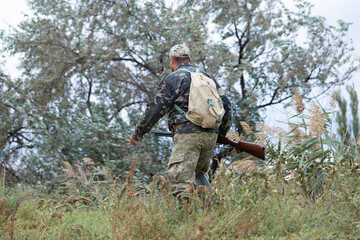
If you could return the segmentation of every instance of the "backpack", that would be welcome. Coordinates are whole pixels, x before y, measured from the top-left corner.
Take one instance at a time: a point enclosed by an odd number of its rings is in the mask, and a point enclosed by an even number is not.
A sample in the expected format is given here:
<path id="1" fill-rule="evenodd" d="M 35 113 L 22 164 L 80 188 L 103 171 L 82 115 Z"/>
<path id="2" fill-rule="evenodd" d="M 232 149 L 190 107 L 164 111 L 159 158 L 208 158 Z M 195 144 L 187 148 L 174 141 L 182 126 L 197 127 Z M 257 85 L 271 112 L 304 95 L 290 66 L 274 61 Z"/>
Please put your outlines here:
<path id="1" fill-rule="evenodd" d="M 217 128 L 220 126 L 222 118 L 225 112 L 220 96 L 215 83 L 212 79 L 207 77 L 200 73 L 198 69 L 196 69 L 196 72 L 192 72 L 186 69 L 180 69 L 187 71 L 191 73 L 191 80 L 189 96 L 188 112 L 186 113 L 177 105 L 175 103 L 174 107 L 181 113 L 191 122 L 203 128 Z"/>

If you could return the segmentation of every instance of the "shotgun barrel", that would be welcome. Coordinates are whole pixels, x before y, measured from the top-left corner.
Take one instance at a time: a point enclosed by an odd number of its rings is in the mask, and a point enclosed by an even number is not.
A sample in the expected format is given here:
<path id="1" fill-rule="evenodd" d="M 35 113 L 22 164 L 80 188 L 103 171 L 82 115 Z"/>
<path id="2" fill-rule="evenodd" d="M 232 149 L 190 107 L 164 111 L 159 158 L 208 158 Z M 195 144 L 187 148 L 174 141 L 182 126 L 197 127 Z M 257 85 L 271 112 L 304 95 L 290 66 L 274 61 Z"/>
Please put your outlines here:
<path id="1" fill-rule="evenodd" d="M 154 134 L 154 136 L 162 136 L 169 137 L 173 137 L 173 134 L 170 132 L 155 131 Z"/>

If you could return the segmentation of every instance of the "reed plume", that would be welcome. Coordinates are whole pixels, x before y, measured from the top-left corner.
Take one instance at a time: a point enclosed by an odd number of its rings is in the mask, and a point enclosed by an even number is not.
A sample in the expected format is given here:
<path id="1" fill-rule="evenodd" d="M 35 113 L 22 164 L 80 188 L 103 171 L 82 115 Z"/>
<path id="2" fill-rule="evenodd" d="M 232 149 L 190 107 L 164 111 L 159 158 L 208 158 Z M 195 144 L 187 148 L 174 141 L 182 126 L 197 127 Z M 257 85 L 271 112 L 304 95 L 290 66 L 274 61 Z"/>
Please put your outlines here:
<path id="1" fill-rule="evenodd" d="M 253 130 L 250 126 L 250 125 L 243 121 L 240 121 L 240 124 L 247 135 L 252 134 L 253 132 Z"/>
<path id="2" fill-rule="evenodd" d="M 312 103 L 309 110 L 311 117 L 310 115 L 309 123 L 309 127 L 310 133 L 314 134 L 315 136 L 319 137 L 324 133 L 325 129 L 325 124 L 326 120 L 325 119 L 325 115 L 321 109 L 320 106 L 314 103 Z"/>
<path id="3" fill-rule="evenodd" d="M 303 112 L 305 108 L 304 106 L 302 97 L 300 95 L 296 89 L 294 92 L 293 98 L 292 96 L 294 106 L 297 113 L 299 113 Z"/>

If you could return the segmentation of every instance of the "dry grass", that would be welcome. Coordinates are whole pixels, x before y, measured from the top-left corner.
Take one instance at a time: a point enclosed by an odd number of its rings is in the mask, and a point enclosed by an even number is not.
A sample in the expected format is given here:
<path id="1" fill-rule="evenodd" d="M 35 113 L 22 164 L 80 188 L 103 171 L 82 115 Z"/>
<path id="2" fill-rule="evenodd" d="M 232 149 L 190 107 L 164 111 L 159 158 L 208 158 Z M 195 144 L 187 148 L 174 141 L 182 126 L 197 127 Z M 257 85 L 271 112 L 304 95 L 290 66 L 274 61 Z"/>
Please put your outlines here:
<path id="1" fill-rule="evenodd" d="M 257 141 L 260 143 L 264 143 L 266 139 L 270 139 L 276 137 L 280 141 L 285 138 L 287 134 L 286 132 L 283 128 L 279 127 L 272 127 L 262 123 L 258 122 L 257 121 L 256 125 L 259 130 L 259 132 L 255 133 L 258 139 Z"/>
<path id="2" fill-rule="evenodd" d="M 302 113 L 304 111 L 305 107 L 303 103 L 303 99 L 302 98 L 299 94 L 297 90 L 295 90 L 294 93 L 293 98 L 292 96 L 293 104 L 297 113 Z"/>
<path id="3" fill-rule="evenodd" d="M 256 164 L 254 161 L 250 160 L 247 160 L 252 158 L 252 156 L 249 156 L 248 158 L 241 160 L 233 162 L 230 166 L 230 169 L 235 170 L 240 174 L 251 173 L 255 171 L 256 169 Z"/>
<path id="4" fill-rule="evenodd" d="M 331 108 L 335 109 L 337 105 L 336 102 L 336 94 L 337 93 L 333 92 L 330 99 L 329 104 Z"/>
<path id="5" fill-rule="evenodd" d="M 311 115 L 309 121 L 309 128 L 310 132 L 319 138 L 324 132 L 325 130 L 325 123 L 326 121 L 324 112 L 321 110 L 320 106 L 314 103 L 311 103 L 309 111 Z"/>
<path id="6" fill-rule="evenodd" d="M 74 170 L 72 166 L 69 162 L 65 161 L 63 163 L 65 168 L 66 174 L 71 177 L 75 178 L 76 176 Z"/>
<path id="7" fill-rule="evenodd" d="M 240 124 L 247 135 L 249 135 L 253 133 L 253 130 L 250 126 L 250 125 L 243 121 L 240 121 Z"/>
<path id="8" fill-rule="evenodd" d="M 249 159 L 245 159 L 233 162 L 228 169 L 223 161 L 212 183 L 212 193 L 202 186 L 196 189 L 190 184 L 190 201 L 181 203 L 171 195 L 166 177 L 156 175 L 146 189 L 139 189 L 135 183 L 137 179 L 136 172 L 138 160 L 135 156 L 125 180 L 115 179 L 104 185 L 91 181 L 93 173 L 86 168 L 94 166 L 89 159 L 78 164 L 63 163 L 70 188 L 66 192 L 56 196 L 48 196 L 30 195 L 24 192 L 22 196 L 14 195 L 18 201 L 11 200 L 12 194 L 0 195 L 0 236 L 9 239 L 216 239 L 316 239 L 326 238 L 355 239 L 360 238 L 359 215 L 357 210 L 360 205 L 360 190 L 356 187 L 358 183 L 358 169 L 341 161 L 331 168 L 326 168 L 330 173 L 323 178 L 321 191 L 311 198 L 304 190 L 302 184 L 310 182 L 310 177 L 301 174 L 302 167 L 290 169 L 288 163 L 298 167 L 300 160 L 311 162 L 312 166 L 317 163 L 314 155 L 317 151 L 321 152 L 316 144 L 310 146 L 311 153 L 307 158 L 288 153 L 286 148 L 279 152 L 271 148 L 269 156 L 273 156 L 271 168 L 262 168 Z M 279 135 L 283 130 L 258 124 L 264 134 Z M 85 187 L 96 194 L 88 195 L 74 194 L 82 192 Z M 292 146 L 298 147 L 303 145 L 300 138 L 300 145 L 295 141 Z M 231 138 L 236 139 L 241 137 L 234 133 Z M 103 169 L 104 176 L 109 177 L 108 171 Z M 207 199 L 212 203 L 204 206 Z M 13 190 L 18 194 L 23 190 Z M 301 147 L 297 152 L 304 153 Z M 293 136 L 299 134 L 294 131 Z M 97 194 L 103 194 L 100 198 Z"/>
<path id="9" fill-rule="evenodd" d="M 191 202 L 181 208 L 169 191 L 166 179 L 161 176 L 156 176 L 150 186 L 148 194 L 142 195 L 137 194 L 133 183 L 136 159 L 126 180 L 118 192 L 113 188 L 110 193 L 109 200 L 97 205 L 87 198 L 79 196 L 63 196 L 58 200 L 39 198 L 35 201 L 25 199 L 21 204 L 20 211 L 16 212 L 15 208 L 9 206 L 8 198 L 1 198 L 0 203 L 2 226 L 1 237 L 9 239 L 26 239 L 30 236 L 38 236 L 34 239 L 213 239 L 261 239 L 265 238 L 280 239 L 302 239 L 310 233 L 318 238 L 331 237 L 359 236 L 360 232 L 358 221 L 359 217 L 354 210 L 357 205 L 349 203 L 343 206 L 341 187 L 334 184 L 330 190 L 337 193 L 335 202 L 327 192 L 323 193 L 322 204 L 308 201 L 306 196 L 301 194 L 300 187 L 294 181 L 280 185 L 272 176 L 270 184 L 264 185 L 264 177 L 254 172 L 247 178 L 240 178 L 235 172 L 229 172 L 223 167 L 219 172 L 216 179 L 212 184 L 214 192 L 210 193 L 203 189 L 192 189 Z M 197 197 L 200 190 L 203 195 L 211 199 L 212 205 L 202 209 L 203 200 Z M 345 172 L 343 178 L 351 181 L 350 172 Z M 344 224 L 353 218 L 351 226 Z M 118 196 L 120 191 L 124 191 L 123 196 Z M 300 189 L 294 192 L 296 188 Z"/>
<path id="10" fill-rule="evenodd" d="M 242 140 L 242 136 L 236 131 L 228 131 L 228 134 L 227 132 L 226 137 L 236 142 L 240 141 Z"/>
<path id="11" fill-rule="evenodd" d="M 5 197 L 0 200 L 0 225 L 3 229 L 0 229 L 0 237 L 3 238 L 14 239 L 14 234 L 15 234 L 14 230 L 14 226 L 16 219 L 16 214 L 19 206 L 19 202 L 16 202 L 15 206 L 9 209 L 8 198 Z"/>

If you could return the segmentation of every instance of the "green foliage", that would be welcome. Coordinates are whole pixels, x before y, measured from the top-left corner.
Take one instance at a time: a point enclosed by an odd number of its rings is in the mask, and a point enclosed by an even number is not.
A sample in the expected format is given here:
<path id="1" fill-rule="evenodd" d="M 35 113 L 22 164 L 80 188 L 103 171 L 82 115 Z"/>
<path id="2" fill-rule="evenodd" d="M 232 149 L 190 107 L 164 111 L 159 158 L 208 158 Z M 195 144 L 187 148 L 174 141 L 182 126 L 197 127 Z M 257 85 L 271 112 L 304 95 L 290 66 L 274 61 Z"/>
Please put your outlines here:
<path id="1" fill-rule="evenodd" d="M 355 91 L 354 86 L 347 85 L 346 89 L 350 97 L 350 104 L 349 102 L 350 110 L 350 115 L 347 110 L 348 104 L 345 98 L 342 98 L 340 91 L 335 91 L 335 99 L 339 107 L 336 117 L 337 130 L 340 137 L 343 142 L 349 144 L 352 139 L 356 141 L 356 139 L 360 136 L 360 132 L 359 125 L 360 124 L 358 111 L 359 109 L 359 104 L 357 92 Z"/>
<path id="2" fill-rule="evenodd" d="M 311 5 L 303 1 L 292 12 L 277 0 L 256 1 L 181 1 L 170 6 L 163 1 L 117 1 L 64 0 L 58 1 L 32 0 L 27 2 L 33 14 L 11 30 L 0 35 L 3 46 L 2 50 L 21 57 L 20 79 L 12 79 L 0 72 L 0 116 L 2 120 L 0 150 L 7 166 L 15 168 L 22 179 L 35 183 L 48 181 L 61 173 L 61 162 L 66 161 L 74 165 L 85 157 L 91 158 L 97 164 L 107 166 L 115 176 L 128 170 L 132 159 L 137 154 L 141 163 L 140 170 L 148 181 L 155 173 L 164 171 L 169 153 L 169 142 L 148 136 L 139 147 L 130 147 L 128 139 L 145 106 L 151 99 L 161 78 L 171 71 L 168 66 L 168 51 L 174 44 L 185 43 L 190 46 L 194 64 L 214 75 L 226 91 L 232 103 L 234 124 L 237 131 L 242 132 L 239 121 L 245 121 L 254 127 L 254 123 L 262 120 L 261 111 L 267 106 L 283 102 L 291 97 L 296 88 L 301 95 L 306 95 L 316 88 L 327 89 L 350 78 L 357 67 L 357 61 L 352 58 L 353 49 L 346 36 L 350 24 L 341 22 L 336 26 L 329 26 L 323 18 L 311 15 Z M 303 42 L 298 39 L 299 34 L 305 36 Z"/>
<path id="3" fill-rule="evenodd" d="M 223 164 L 212 184 L 213 190 L 212 194 L 200 188 L 191 195 L 189 204 L 181 205 L 171 194 L 163 177 L 157 175 L 151 184 L 147 186 L 146 193 L 134 184 L 134 172 L 136 168 L 136 162 L 134 162 L 125 181 L 115 181 L 106 185 L 91 183 L 96 191 L 105 193 L 102 201 L 94 202 L 84 196 L 67 194 L 48 196 L 37 191 L 24 188 L 8 189 L 0 195 L 0 211 L 2 229 L 0 236 L 12 239 L 67 239 L 71 238 L 84 239 L 171 239 L 244 239 L 313 239 L 330 238 L 357 239 L 360 235 L 359 220 L 360 216 L 357 210 L 360 206 L 359 169 L 340 164 L 335 165 L 330 174 L 325 178 L 323 192 L 312 201 L 304 194 L 301 187 L 295 182 L 282 180 L 282 177 L 271 174 L 267 171 L 259 169 L 242 175 L 228 169 Z M 203 209 L 205 197 L 211 199 L 211 205 Z M 198 197 L 198 190 L 202 193 L 202 197 Z M 16 199 L 16 205 L 10 199 Z M 83 186 L 75 186 L 75 189 Z"/>
<path id="4" fill-rule="evenodd" d="M 299 122 L 288 124 L 292 129 L 279 140 L 267 138 L 267 162 L 250 173 L 226 168 L 224 162 L 212 181 L 213 192 L 209 193 L 206 189 L 193 189 L 190 204 L 181 205 L 171 196 L 165 179 L 160 176 L 150 177 L 159 172 L 163 172 L 170 152 L 170 142 L 147 135 L 137 147 L 130 147 L 129 136 L 145 105 L 153 96 L 160 79 L 168 73 L 168 52 L 171 46 L 178 43 L 186 43 L 191 47 L 194 64 L 214 75 L 226 90 L 233 106 L 234 123 L 237 131 L 242 132 L 240 121 L 245 121 L 253 127 L 256 121 L 262 120 L 261 111 L 267 106 L 283 102 L 290 98 L 295 90 L 305 97 L 315 88 L 327 89 L 350 78 L 357 67 L 357 61 L 352 58 L 352 48 L 346 40 L 349 24 L 342 22 L 337 26 L 329 26 L 322 17 L 312 16 L 310 3 L 298 1 L 296 10 L 290 11 L 279 0 L 197 1 L 183 1 L 168 7 L 164 1 L 152 1 L 30 0 L 29 5 L 34 14 L 8 33 L 2 32 L 0 36 L 4 46 L 2 50 L 21 57 L 21 77 L 12 80 L 4 71 L 0 71 L 0 154 L 2 166 L 16 168 L 18 176 L 30 183 L 37 183 L 42 189 L 32 189 L 23 185 L 0 189 L 0 237 L 12 239 L 223 239 L 298 239 L 358 239 L 360 235 L 360 215 L 359 162 L 356 143 L 343 144 L 331 136 L 328 112 L 316 107 L 310 115 L 298 114 Z M 357 94 L 349 88 L 354 136 L 358 136 Z M 341 126 L 349 132 L 347 119 L 341 119 Z M 204 208 L 205 199 L 211 200 L 211 205 Z M 305 41 L 299 42 L 298 34 L 305 36 Z M 163 119 L 156 128 L 162 128 Z"/>
<path id="5" fill-rule="evenodd" d="M 303 113 L 297 115 L 291 118 L 292 122 L 288 123 L 292 130 L 286 135 L 281 137 L 278 142 L 269 142 L 267 149 L 268 166 L 270 166 L 271 172 L 285 181 L 296 181 L 302 188 L 304 193 L 314 199 L 324 191 L 324 188 L 329 186 L 324 185 L 327 179 L 338 166 L 359 166 L 357 148 L 356 144 L 345 144 L 337 140 L 335 136 L 331 134 L 331 121 L 330 114 L 323 109 L 318 108 L 318 112 L 312 112 L 310 116 Z M 316 130 L 320 130 L 321 132 L 314 133 L 311 129 Z M 324 125 L 320 126 L 322 121 Z"/>

